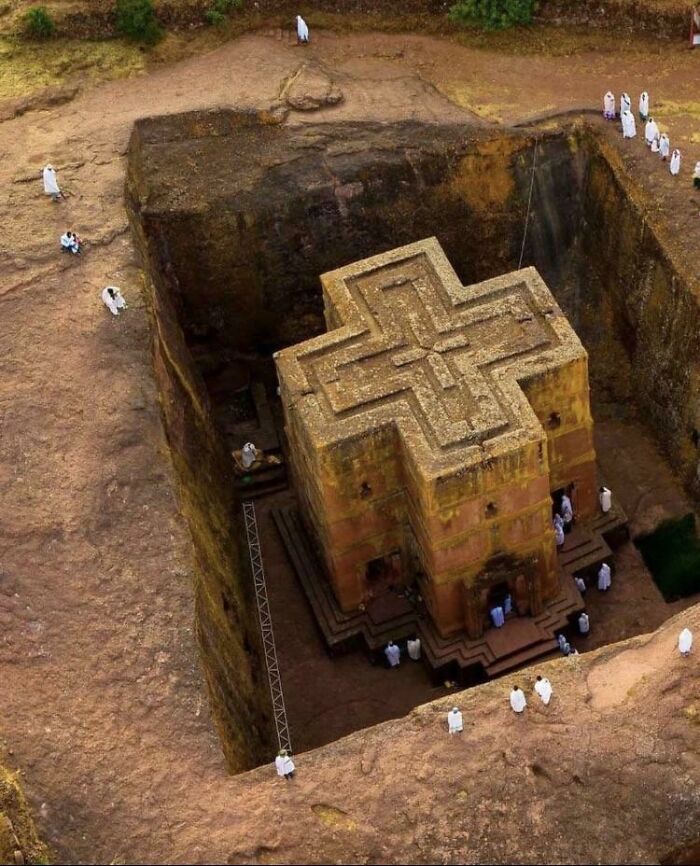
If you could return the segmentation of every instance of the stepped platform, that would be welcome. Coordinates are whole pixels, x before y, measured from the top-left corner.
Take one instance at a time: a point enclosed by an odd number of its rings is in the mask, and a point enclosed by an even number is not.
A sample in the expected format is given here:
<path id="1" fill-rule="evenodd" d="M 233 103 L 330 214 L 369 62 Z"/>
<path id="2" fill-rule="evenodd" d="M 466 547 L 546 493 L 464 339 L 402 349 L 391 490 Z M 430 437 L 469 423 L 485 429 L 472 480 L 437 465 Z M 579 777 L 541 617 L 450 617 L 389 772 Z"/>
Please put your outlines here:
<path id="1" fill-rule="evenodd" d="M 421 638 L 424 658 L 431 669 L 436 671 L 457 665 L 461 670 L 480 669 L 486 676 L 493 677 L 527 664 L 557 651 L 556 636 L 585 606 L 570 574 L 562 570 L 560 593 L 538 617 L 522 618 L 512 614 L 501 629 L 489 628 L 480 639 L 471 640 L 463 633 L 445 638 L 439 634 L 427 613 L 408 596 L 397 593 L 388 593 L 368 605 L 366 609 L 346 613 L 341 610 L 320 565 L 296 508 L 288 506 L 270 510 L 288 556 L 313 612 L 325 643 L 331 653 L 340 653 L 363 645 L 371 651 L 381 650 L 390 639 L 397 643 L 415 634 Z"/>

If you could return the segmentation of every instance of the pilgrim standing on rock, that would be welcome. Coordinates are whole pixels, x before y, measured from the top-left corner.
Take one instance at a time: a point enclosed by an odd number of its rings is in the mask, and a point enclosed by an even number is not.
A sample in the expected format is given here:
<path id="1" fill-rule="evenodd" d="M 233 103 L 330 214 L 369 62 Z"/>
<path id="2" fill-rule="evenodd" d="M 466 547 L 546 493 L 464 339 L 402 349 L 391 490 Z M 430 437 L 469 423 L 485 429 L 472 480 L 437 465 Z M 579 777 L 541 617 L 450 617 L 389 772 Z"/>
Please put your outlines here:
<path id="1" fill-rule="evenodd" d="M 526 698 L 524 692 L 515 684 L 510 694 L 510 702 L 512 710 L 517 714 L 521 714 L 527 706 Z"/>
<path id="2" fill-rule="evenodd" d="M 461 733 L 463 730 L 463 718 L 462 714 L 458 708 L 456 706 L 447 713 L 448 729 L 449 734 Z"/>
<path id="3" fill-rule="evenodd" d="M 608 91 L 603 98 L 603 115 L 606 120 L 615 120 L 615 98 L 612 92 Z"/>
<path id="4" fill-rule="evenodd" d="M 680 633 L 678 641 L 678 648 L 681 655 L 685 657 L 689 657 L 693 643 L 693 635 L 690 629 L 686 627 Z"/>
<path id="5" fill-rule="evenodd" d="M 653 118 L 649 117 L 645 125 L 645 129 L 644 133 L 647 146 L 650 147 L 655 139 L 659 136 L 659 128 Z"/>
<path id="6" fill-rule="evenodd" d="M 295 770 L 295 766 L 293 761 L 286 749 L 280 749 L 275 760 L 275 764 L 278 776 L 290 781 L 294 776 Z"/>
<path id="7" fill-rule="evenodd" d="M 601 511 L 604 513 L 608 513 L 611 508 L 611 499 L 612 495 L 610 489 L 602 485 L 599 489 L 599 500 Z"/>
<path id="8" fill-rule="evenodd" d="M 621 116 L 627 112 L 631 112 L 631 101 L 630 97 L 628 93 L 624 92 L 621 96 L 620 101 L 620 112 Z"/>
<path id="9" fill-rule="evenodd" d="M 681 153 L 679 149 L 674 149 L 671 157 L 670 166 L 670 173 L 675 176 L 679 174 L 681 162 Z"/>
<path id="10" fill-rule="evenodd" d="M 45 194 L 50 195 L 55 202 L 64 197 L 57 182 L 56 172 L 52 165 L 48 163 L 43 170 L 43 182 Z"/>
<path id="11" fill-rule="evenodd" d="M 649 95 L 647 91 L 643 91 L 640 96 L 639 105 L 639 117 L 642 122 L 646 122 L 649 112 Z"/>
<path id="12" fill-rule="evenodd" d="M 305 21 L 299 14 L 296 18 L 297 44 L 309 44 L 309 29 Z"/>
<path id="13" fill-rule="evenodd" d="M 636 135 L 636 124 L 634 116 L 628 109 L 622 116 L 622 124 L 623 138 L 634 138 Z"/>
<path id="14" fill-rule="evenodd" d="M 544 705 L 548 705 L 552 697 L 553 691 L 550 681 L 547 678 L 537 675 L 534 687 L 535 690 Z"/>
<path id="15" fill-rule="evenodd" d="M 668 158 L 670 150 L 670 142 L 668 134 L 664 133 L 659 136 L 659 155 L 662 161 L 666 161 Z"/>

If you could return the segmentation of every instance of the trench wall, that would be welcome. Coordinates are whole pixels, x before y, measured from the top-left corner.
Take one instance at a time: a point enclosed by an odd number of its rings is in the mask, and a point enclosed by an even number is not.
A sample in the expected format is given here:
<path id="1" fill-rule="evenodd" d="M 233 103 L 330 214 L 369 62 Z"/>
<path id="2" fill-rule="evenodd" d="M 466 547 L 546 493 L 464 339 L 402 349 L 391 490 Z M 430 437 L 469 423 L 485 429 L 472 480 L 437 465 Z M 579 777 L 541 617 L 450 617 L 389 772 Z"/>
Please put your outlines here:
<path id="1" fill-rule="evenodd" d="M 650 215 L 652 201 L 625 171 L 618 153 L 601 135 L 588 138 L 579 248 L 578 285 L 570 299 L 580 334 L 590 352 L 591 375 L 599 394 L 615 402 L 634 405 L 691 493 L 700 493 L 699 479 L 700 407 L 700 312 L 697 295 L 690 280 L 690 263 L 676 261 L 660 239 L 658 229 Z"/>
<path id="2" fill-rule="evenodd" d="M 159 392 L 164 424 L 178 483 L 181 511 L 187 522 L 193 542 L 194 572 L 195 626 L 214 722 L 219 732 L 227 765 L 231 772 L 252 768 L 269 759 L 272 733 L 266 674 L 262 660 L 256 609 L 245 552 L 236 540 L 242 534 L 238 506 L 233 500 L 229 463 L 212 424 L 208 396 L 188 350 L 171 300 L 177 293 L 177 275 L 170 269 L 160 267 L 158 237 L 148 244 L 132 211 L 132 223 L 146 265 L 145 288 L 152 321 L 154 369 Z"/>
<path id="3" fill-rule="evenodd" d="M 161 266 L 172 268 L 179 279 L 178 312 L 189 343 L 201 340 L 238 350 L 267 350 L 298 342 L 325 330 L 318 275 L 346 264 L 435 234 L 461 279 L 468 284 L 518 267 L 530 184 L 535 136 L 523 132 L 504 134 L 452 126 L 430 128 L 409 122 L 388 128 L 377 124 L 335 124 L 301 131 L 258 129 L 260 150 L 275 149 L 275 159 L 257 174 L 228 173 L 220 166 L 257 158 L 252 147 L 240 154 L 235 136 L 239 115 L 223 111 L 216 118 L 186 115 L 166 128 L 143 124 L 134 149 L 142 155 L 139 171 L 148 190 L 140 216 L 147 237 L 161 237 Z M 536 265 L 546 281 L 556 285 L 577 230 L 582 167 L 573 140 L 559 134 L 540 134 L 538 144 L 537 199 L 548 205 L 531 211 L 525 261 Z M 178 185 L 180 165 L 195 159 L 203 162 L 201 171 L 214 177 L 208 200 L 195 181 L 180 196 L 173 195 L 150 205 L 154 171 L 164 183 Z M 244 129 L 240 139 L 247 142 L 252 133 Z M 166 146 L 172 145 L 172 157 L 165 157 Z"/>

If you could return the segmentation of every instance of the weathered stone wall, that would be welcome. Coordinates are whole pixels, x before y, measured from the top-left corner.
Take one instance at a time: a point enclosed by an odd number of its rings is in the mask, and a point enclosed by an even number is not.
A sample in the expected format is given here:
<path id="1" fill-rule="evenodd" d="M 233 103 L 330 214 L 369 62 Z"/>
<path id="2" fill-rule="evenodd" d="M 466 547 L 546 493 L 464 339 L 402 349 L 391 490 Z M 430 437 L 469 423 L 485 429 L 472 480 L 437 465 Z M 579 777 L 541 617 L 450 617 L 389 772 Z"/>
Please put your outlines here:
<path id="1" fill-rule="evenodd" d="M 234 538 L 238 529 L 229 465 L 211 421 L 208 397 L 185 344 L 170 298 L 177 295 L 177 276 L 162 262 L 160 238 L 152 236 L 147 243 L 137 219 L 131 220 L 147 266 L 146 291 L 153 323 L 153 357 L 165 428 L 179 487 L 180 505 L 193 539 L 195 566 L 195 625 L 213 713 L 229 769 L 233 772 L 253 767 L 267 758 L 271 732 L 266 679 L 261 653 L 257 620 L 248 567 Z"/>
<path id="2" fill-rule="evenodd" d="M 664 247 L 646 207 L 650 205 L 635 182 L 625 174 L 618 153 L 602 139 L 590 139 L 580 239 L 580 282 L 575 298 L 570 299 L 579 333 L 589 349 L 591 376 L 597 391 L 617 402 L 634 402 L 673 466 L 680 472 L 688 488 L 698 493 L 698 446 L 700 442 L 700 312 L 694 288 Z"/>
<path id="3" fill-rule="evenodd" d="M 203 339 L 238 348 L 268 348 L 296 343 L 324 330 L 319 275 L 352 262 L 435 234 L 463 282 L 468 284 L 515 269 L 518 264 L 530 183 L 534 136 L 524 132 L 503 134 L 476 128 L 405 123 L 392 125 L 344 123 L 291 128 L 272 125 L 268 117 L 221 111 L 209 114 L 194 113 L 139 123 L 132 142 L 132 167 L 138 172 L 141 216 L 147 234 L 162 233 L 165 258 L 179 276 L 178 312 L 189 340 Z M 548 283 L 556 287 L 558 274 L 577 230 L 581 170 L 569 139 L 559 134 L 539 134 L 537 188 L 539 201 L 556 203 L 556 207 L 533 209 L 529 226 L 526 263 L 535 265 Z"/>

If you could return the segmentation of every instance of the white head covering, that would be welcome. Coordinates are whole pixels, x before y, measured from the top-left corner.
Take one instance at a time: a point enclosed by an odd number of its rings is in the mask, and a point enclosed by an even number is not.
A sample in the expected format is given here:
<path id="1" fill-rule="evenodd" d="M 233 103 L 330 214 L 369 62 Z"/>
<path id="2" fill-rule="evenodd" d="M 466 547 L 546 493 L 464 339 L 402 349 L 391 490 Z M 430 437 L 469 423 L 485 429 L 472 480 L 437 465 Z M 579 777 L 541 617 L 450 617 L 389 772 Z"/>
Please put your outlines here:
<path id="1" fill-rule="evenodd" d="M 676 175 L 680 172 L 681 158 L 681 153 L 679 149 L 674 149 L 671 159 L 670 166 L 670 172 L 672 175 Z"/>

